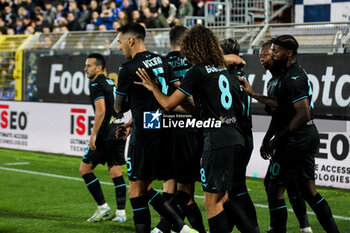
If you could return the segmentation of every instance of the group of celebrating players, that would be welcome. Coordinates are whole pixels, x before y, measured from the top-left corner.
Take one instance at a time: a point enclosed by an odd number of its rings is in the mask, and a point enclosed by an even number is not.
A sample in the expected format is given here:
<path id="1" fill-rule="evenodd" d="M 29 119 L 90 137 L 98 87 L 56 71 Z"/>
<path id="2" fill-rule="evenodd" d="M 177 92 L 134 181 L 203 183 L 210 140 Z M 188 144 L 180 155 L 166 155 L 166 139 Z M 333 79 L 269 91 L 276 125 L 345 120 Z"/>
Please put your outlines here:
<path id="1" fill-rule="evenodd" d="M 198 24 L 190 29 L 177 25 L 169 31 L 171 51 L 166 57 L 147 51 L 144 41 L 146 30 L 138 23 L 130 23 L 118 29 L 119 48 L 128 60 L 119 69 L 118 86 L 104 75 L 105 61 L 103 56 L 95 53 L 88 56 L 84 70 L 90 80 L 90 100 L 96 114 L 88 148 L 80 165 L 80 173 L 98 206 L 96 212 L 88 221 L 95 222 L 105 219 L 120 222 L 126 221 L 125 207 L 126 197 L 126 185 L 122 175 L 122 165 L 126 162 L 129 182 L 129 195 L 136 233 L 151 232 L 150 203 L 162 218 L 152 233 L 171 232 L 206 232 L 201 213 L 194 199 L 194 183 L 201 180 L 204 193 L 204 201 L 211 233 L 230 233 L 235 226 L 242 232 L 260 233 L 255 208 L 247 190 L 245 179 L 246 170 L 253 148 L 252 125 L 250 109 L 252 97 L 265 104 L 267 112 L 272 116 L 269 128 L 264 138 L 260 151 L 263 159 L 270 159 L 270 164 L 264 181 L 268 200 L 270 215 L 270 233 L 286 233 L 287 209 L 284 199 L 284 191 L 287 190 L 289 198 L 300 225 L 300 232 L 312 232 L 306 213 L 305 201 L 310 205 L 326 232 L 339 232 L 326 200 L 316 191 L 314 177 L 315 154 L 319 144 L 319 136 L 313 121 L 312 91 L 307 75 L 296 60 L 298 44 L 292 35 L 283 35 L 263 44 L 260 53 L 260 63 L 273 74 L 268 86 L 268 97 L 254 92 L 242 70 L 244 62 L 239 56 L 239 45 L 235 39 L 225 39 L 220 44 L 212 31 Z M 191 115 L 193 119 L 204 121 L 210 119 L 221 120 L 221 127 L 158 129 L 144 129 L 144 116 L 146 112 L 154 112 L 154 118 L 161 112 Z M 116 213 L 108 218 L 111 210 L 106 202 L 98 178 L 93 174 L 95 166 L 106 163 L 115 187 L 117 206 Z M 164 180 L 162 195 L 152 188 L 152 180 Z M 125 138 L 130 134 L 130 138 L 126 161 L 124 157 Z M 123 113 L 131 109 L 132 119 L 125 123 Z M 183 222 L 186 217 L 192 228 Z"/>

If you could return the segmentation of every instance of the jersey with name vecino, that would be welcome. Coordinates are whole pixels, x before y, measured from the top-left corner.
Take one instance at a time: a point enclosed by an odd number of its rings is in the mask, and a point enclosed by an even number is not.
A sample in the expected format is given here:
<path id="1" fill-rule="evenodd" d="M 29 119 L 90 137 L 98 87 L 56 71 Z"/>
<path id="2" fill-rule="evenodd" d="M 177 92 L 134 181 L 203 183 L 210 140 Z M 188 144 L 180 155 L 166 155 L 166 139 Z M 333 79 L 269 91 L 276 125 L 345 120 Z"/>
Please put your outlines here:
<path id="1" fill-rule="evenodd" d="M 110 131 L 107 129 L 110 125 L 114 125 L 118 126 L 125 123 L 125 120 L 123 114 L 117 114 L 114 110 L 114 105 L 115 95 L 114 93 L 116 89 L 114 81 L 110 79 L 104 75 L 99 75 L 94 81 L 90 82 L 89 86 L 90 94 L 90 101 L 95 112 L 95 102 L 98 100 L 103 98 L 105 101 L 105 116 L 102 124 L 99 131 L 99 134 Z M 113 134 L 113 140 L 115 137 Z M 103 135 L 106 136 L 108 135 Z"/>
<path id="2" fill-rule="evenodd" d="M 173 69 L 175 74 L 179 79 L 180 83 L 182 81 L 186 73 L 191 67 L 191 66 L 188 62 L 186 57 L 183 57 L 180 51 L 172 51 L 167 54 L 166 58 Z"/>
<path id="3" fill-rule="evenodd" d="M 146 51 L 145 52 L 137 53 L 134 58 L 122 64 L 119 70 L 118 84 L 116 93 L 123 96 L 127 96 L 132 114 L 133 122 L 130 143 L 142 144 L 145 143 L 158 143 L 160 140 L 161 129 L 144 129 L 144 112 L 156 112 L 161 107 L 151 92 L 141 85 L 134 84 L 135 81 L 142 81 L 137 75 L 136 72 L 139 68 L 144 68 L 153 80 L 158 80 L 161 89 L 164 94 L 168 94 L 171 88 L 168 84 L 177 80 L 178 80 L 166 59 L 156 54 Z"/>
<path id="4" fill-rule="evenodd" d="M 277 131 L 280 131 L 287 127 L 292 119 L 296 113 L 293 104 L 301 100 L 305 99 L 309 100 L 311 115 L 311 119 L 313 119 L 313 110 L 314 106 L 312 100 L 312 90 L 310 82 L 306 73 L 302 67 L 296 62 L 295 62 L 282 74 L 278 80 L 276 93 L 278 102 L 278 106 L 276 111 Z"/>
<path id="5" fill-rule="evenodd" d="M 242 106 L 240 102 L 240 97 L 238 91 L 240 87 L 234 87 L 238 84 L 232 80 L 232 78 L 225 67 L 217 67 L 210 65 L 195 65 L 187 72 L 181 84 L 178 89 L 189 96 L 193 95 L 194 100 L 199 112 L 200 119 L 204 121 L 210 119 L 221 121 L 221 128 L 203 128 L 204 138 L 204 150 L 209 150 L 234 145 L 244 145 L 236 115 L 242 113 Z"/>

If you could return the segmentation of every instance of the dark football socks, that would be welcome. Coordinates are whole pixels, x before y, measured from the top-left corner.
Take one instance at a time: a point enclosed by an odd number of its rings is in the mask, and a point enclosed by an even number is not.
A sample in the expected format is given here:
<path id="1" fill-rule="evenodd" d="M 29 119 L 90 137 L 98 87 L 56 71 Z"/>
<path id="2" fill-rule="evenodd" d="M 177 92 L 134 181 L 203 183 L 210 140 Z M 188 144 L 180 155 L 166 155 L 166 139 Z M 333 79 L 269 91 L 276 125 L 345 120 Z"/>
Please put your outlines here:
<path id="1" fill-rule="evenodd" d="M 324 198 L 318 193 L 316 195 L 309 200 L 308 199 L 308 203 L 315 213 L 317 217 L 317 218 L 324 229 L 327 233 L 339 233 L 339 231 L 335 222 L 330 208 L 328 204 Z"/>
<path id="2" fill-rule="evenodd" d="M 246 187 L 241 186 L 235 188 L 234 191 L 229 191 L 229 198 L 224 204 L 224 206 L 229 223 L 228 224 L 230 231 L 236 225 L 239 230 L 243 232 L 249 232 L 256 233 L 260 231 L 258 226 L 255 208 Z"/>
<path id="3" fill-rule="evenodd" d="M 151 229 L 150 230 L 151 224 L 151 219 L 150 212 L 148 206 L 148 200 L 147 196 L 140 196 L 142 197 L 130 198 L 131 205 L 133 210 L 133 217 L 135 228 L 136 233 L 149 233 Z"/>
<path id="4" fill-rule="evenodd" d="M 168 221 L 172 223 L 173 226 L 175 231 L 178 232 L 183 228 L 184 224 L 184 222 L 172 207 L 169 202 L 167 202 L 165 198 L 159 193 L 153 189 L 151 189 L 147 192 L 146 196 L 147 194 L 148 203 L 152 205 L 155 210 Z"/>
<path id="5" fill-rule="evenodd" d="M 102 204 L 106 203 L 104 197 L 100 183 L 98 179 L 94 174 L 95 173 L 89 173 L 82 176 L 82 177 L 84 180 L 88 189 L 98 205 L 102 205 Z"/>
<path id="6" fill-rule="evenodd" d="M 227 220 L 225 212 L 225 210 L 224 210 L 217 215 L 213 217 L 208 219 L 209 225 L 210 233 L 225 233 L 229 232 L 228 226 L 227 224 Z"/>
<path id="7" fill-rule="evenodd" d="M 287 212 L 287 207 L 283 198 L 278 200 L 274 200 L 269 202 L 269 207 L 271 222 L 271 228 L 272 226 L 274 232 L 281 233 L 286 233 Z"/>
<path id="8" fill-rule="evenodd" d="M 171 225 L 164 217 L 160 216 L 160 221 L 157 225 L 156 227 L 164 233 L 166 233 L 170 232 L 171 226 Z M 169 200 L 175 195 L 170 193 L 164 192 L 162 194 L 167 201 L 171 201 Z"/>
<path id="9" fill-rule="evenodd" d="M 201 212 L 197 204 L 195 203 L 188 205 L 186 209 L 186 216 L 189 222 L 193 229 L 197 230 L 200 233 L 206 233 L 205 229 Z"/>
<path id="10" fill-rule="evenodd" d="M 117 208 L 118 210 L 122 210 L 125 209 L 126 197 L 126 186 L 125 182 L 123 178 L 123 176 L 119 176 L 112 179 L 114 184 L 116 199 L 117 204 Z"/>
<path id="11" fill-rule="evenodd" d="M 306 206 L 305 201 L 301 195 L 300 194 L 296 187 L 288 185 L 287 192 L 289 199 L 290 203 L 297 218 L 300 226 L 300 228 L 305 228 L 310 226 L 307 215 L 306 210 Z"/>

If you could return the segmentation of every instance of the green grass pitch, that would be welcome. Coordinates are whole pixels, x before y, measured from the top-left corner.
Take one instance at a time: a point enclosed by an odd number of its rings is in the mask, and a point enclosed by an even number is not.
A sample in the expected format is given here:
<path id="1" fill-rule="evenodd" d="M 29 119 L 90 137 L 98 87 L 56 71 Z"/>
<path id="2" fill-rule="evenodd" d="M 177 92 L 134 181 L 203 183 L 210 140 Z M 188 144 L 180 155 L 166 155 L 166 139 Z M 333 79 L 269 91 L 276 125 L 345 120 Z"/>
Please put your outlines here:
<path id="1" fill-rule="evenodd" d="M 96 206 L 79 174 L 79 166 L 82 158 L 60 155 L 4 149 L 0 149 L 0 232 L 33 233 L 77 232 L 81 233 L 104 232 L 116 232 L 125 233 L 134 232 L 130 203 L 128 200 L 126 207 L 128 220 L 124 223 L 105 222 L 89 223 L 85 221 L 94 213 Z M 319 187 L 318 191 L 325 197 L 331 207 L 341 233 L 350 232 L 350 191 Z M 249 192 L 256 207 L 259 225 L 261 232 L 265 232 L 269 224 L 269 216 L 263 183 L 261 179 L 247 178 Z M 102 186 L 106 200 L 114 212 L 116 206 L 113 186 L 106 167 L 98 166 L 95 172 L 100 181 L 104 182 Z M 199 182 L 196 186 L 196 200 L 202 212 L 206 228 L 208 230 L 207 219 L 203 203 L 203 193 Z M 297 220 L 293 213 L 289 210 L 287 232 L 293 233 L 299 232 Z M 309 217 L 310 223 L 314 233 L 324 233 L 314 214 L 310 212 Z M 150 206 L 152 218 L 152 226 L 156 225 L 159 219 L 158 215 Z M 154 182 L 154 187 L 161 190 L 161 182 Z M 124 180 L 128 183 L 126 175 Z M 288 201 L 288 209 L 291 209 Z M 312 210 L 308 206 L 308 211 Z M 124 166 L 124 175 L 126 169 Z M 234 232 L 238 232 L 235 228 Z"/>

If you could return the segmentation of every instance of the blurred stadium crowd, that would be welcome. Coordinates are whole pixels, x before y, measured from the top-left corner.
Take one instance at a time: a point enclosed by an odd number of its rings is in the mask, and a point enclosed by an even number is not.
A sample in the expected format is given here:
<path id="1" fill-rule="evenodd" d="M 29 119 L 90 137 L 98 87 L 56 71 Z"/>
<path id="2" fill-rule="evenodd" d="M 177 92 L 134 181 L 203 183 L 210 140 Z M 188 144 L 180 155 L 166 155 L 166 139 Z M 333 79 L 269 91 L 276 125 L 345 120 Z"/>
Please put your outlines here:
<path id="1" fill-rule="evenodd" d="M 175 25 L 182 25 L 184 20 L 185 16 L 199 16 L 204 15 L 204 7 L 206 0 L 108 0 L 76 0 L 46 1 L 34 0 L 0 0 L 0 33 L 9 35 L 20 34 L 32 34 L 36 32 L 48 33 L 53 32 L 80 31 L 84 30 L 88 31 L 97 30 L 115 30 L 121 26 L 129 22 L 137 22 L 141 23 L 147 28 L 166 28 Z"/>

